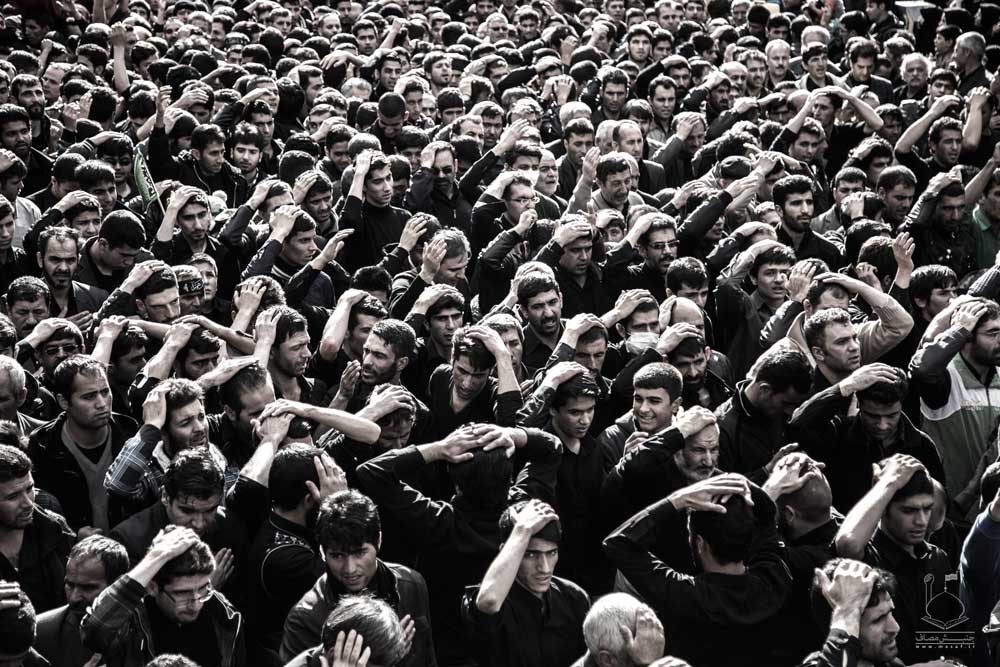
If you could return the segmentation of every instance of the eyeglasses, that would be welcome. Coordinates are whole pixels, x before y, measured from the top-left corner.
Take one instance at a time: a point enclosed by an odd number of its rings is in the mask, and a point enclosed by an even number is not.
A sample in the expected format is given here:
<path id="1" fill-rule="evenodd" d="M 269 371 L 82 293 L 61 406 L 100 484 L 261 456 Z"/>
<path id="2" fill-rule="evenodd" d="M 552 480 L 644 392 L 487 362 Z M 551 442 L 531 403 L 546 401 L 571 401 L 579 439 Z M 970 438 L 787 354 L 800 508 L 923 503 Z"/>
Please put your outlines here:
<path id="1" fill-rule="evenodd" d="M 515 198 L 511 199 L 511 202 L 518 205 L 524 205 L 528 203 L 535 203 L 539 202 L 539 198 L 537 195 L 532 197 L 523 197 Z"/>
<path id="2" fill-rule="evenodd" d="M 64 353 L 71 355 L 79 351 L 79 345 L 74 343 L 60 346 L 46 346 L 44 349 L 45 355 L 54 356 Z"/>
<path id="3" fill-rule="evenodd" d="M 202 589 L 193 592 L 177 593 L 173 593 L 165 588 L 162 589 L 163 593 L 176 605 L 181 606 L 207 602 L 214 594 L 215 590 L 210 582 Z"/>

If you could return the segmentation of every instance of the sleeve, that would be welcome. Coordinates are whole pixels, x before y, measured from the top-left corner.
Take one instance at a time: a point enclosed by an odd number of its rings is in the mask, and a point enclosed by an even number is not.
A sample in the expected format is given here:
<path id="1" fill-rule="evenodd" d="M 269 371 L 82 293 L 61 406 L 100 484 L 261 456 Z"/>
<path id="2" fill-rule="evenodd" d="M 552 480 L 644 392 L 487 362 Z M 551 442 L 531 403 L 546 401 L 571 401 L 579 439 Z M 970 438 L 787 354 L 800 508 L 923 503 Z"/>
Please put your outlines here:
<path id="1" fill-rule="evenodd" d="M 767 350 L 786 336 L 791 329 L 795 319 L 799 314 L 804 312 L 804 307 L 801 302 L 790 300 L 782 304 L 776 312 L 767 322 L 761 332 L 760 342 L 762 349 Z"/>
<path id="2" fill-rule="evenodd" d="M 845 397 L 841 394 L 839 386 L 834 385 L 812 396 L 795 411 L 789 423 L 789 432 L 794 433 L 806 453 L 819 460 L 826 461 L 836 455 L 837 443 L 836 430 L 833 420 L 839 416 L 846 416 L 851 402 L 851 397 Z"/>
<path id="3" fill-rule="evenodd" d="M 176 179 L 179 171 L 179 164 L 170 152 L 168 139 L 165 128 L 154 128 L 148 141 L 148 162 L 151 175 L 155 181 L 171 179 Z"/>
<path id="4" fill-rule="evenodd" d="M 527 442 L 522 452 L 527 461 L 517 475 L 514 484 L 509 491 L 508 498 L 510 503 L 531 498 L 536 498 L 550 504 L 555 504 L 557 476 L 561 461 L 562 451 L 561 441 L 553 435 L 541 430 L 532 428 L 523 428 L 527 435 Z"/>
<path id="5" fill-rule="evenodd" d="M 917 351 L 911 361 L 909 369 L 912 387 L 923 401 L 932 409 L 941 407 L 946 403 L 951 392 L 951 379 L 947 369 L 948 365 L 970 338 L 971 334 L 961 328 L 955 327 L 940 334 Z"/>
<path id="6" fill-rule="evenodd" d="M 461 615 L 463 623 L 472 636 L 482 639 L 492 638 L 501 630 L 504 613 L 504 606 L 495 614 L 490 614 L 480 611 L 476 603 L 480 586 L 467 586 L 463 596 L 461 606 Z"/>
<path id="7" fill-rule="evenodd" d="M 875 362 L 902 342 L 913 328 L 914 322 L 909 313 L 891 296 L 885 294 L 885 303 L 873 308 L 878 319 L 867 321 L 860 325 L 858 335 L 863 364 Z"/>
<path id="8" fill-rule="evenodd" d="M 123 575 L 101 593 L 88 610 L 81 623 L 80 630 L 83 645 L 92 651 L 105 655 L 114 654 L 129 640 L 132 632 L 131 624 L 133 613 L 137 609 L 146 593 L 146 588 L 127 575 Z"/>
<path id="9" fill-rule="evenodd" d="M 433 213 L 431 196 L 433 187 L 434 177 L 430 170 L 421 166 L 411 176 L 408 188 L 404 195 L 403 207 L 412 213 L 421 212 Z"/>
<path id="10" fill-rule="evenodd" d="M 282 244 L 275 239 L 268 239 L 264 244 L 257 252 L 241 275 L 241 281 L 256 276 L 266 276 L 270 274 L 276 259 L 281 251 Z"/>
<path id="11" fill-rule="evenodd" d="M 116 288 L 109 296 L 95 316 L 95 326 L 108 317 L 114 315 L 130 316 L 136 314 L 135 299 L 131 293 L 125 291 L 120 288 Z"/>
<path id="12" fill-rule="evenodd" d="M 667 529 L 684 530 L 684 515 L 676 510 L 668 499 L 663 499 L 635 515 L 612 532 L 604 541 L 604 550 L 607 556 L 644 598 L 656 602 L 657 614 L 669 618 L 680 612 L 688 618 L 700 617 L 701 606 L 695 594 L 695 578 L 675 571 L 649 551 Z"/>
<path id="13" fill-rule="evenodd" d="M 397 244 L 390 252 L 384 255 L 377 265 L 380 268 L 384 268 L 393 279 L 401 273 L 408 269 L 408 254 L 406 250 L 402 248 Z"/>
<path id="14" fill-rule="evenodd" d="M 831 629 L 821 651 L 809 655 L 799 667 L 857 667 L 861 649 L 860 640 L 856 637 L 852 636 L 841 630 Z"/>
<path id="15" fill-rule="evenodd" d="M 413 536 L 419 536 L 423 544 L 445 544 L 454 539 L 455 533 L 454 509 L 449 503 L 433 500 L 406 483 L 403 479 L 413 479 L 425 463 L 422 455 L 414 445 L 403 449 L 388 451 L 356 468 L 360 489 L 372 498 L 380 508 L 395 515 Z"/>
<path id="16" fill-rule="evenodd" d="M 544 426 L 547 419 L 547 411 L 553 395 L 554 395 L 554 390 L 539 383 L 539 384 L 523 403 L 522 407 L 518 411 L 516 415 L 516 423 L 521 426 L 530 427 L 540 427 Z"/>
<path id="17" fill-rule="evenodd" d="M 418 273 L 410 281 L 400 275 L 393 283 L 389 309 L 390 316 L 399 319 L 405 319 L 422 293 L 428 286 Z"/>
<path id="18" fill-rule="evenodd" d="M 247 242 L 247 238 L 244 234 L 246 230 L 253 218 L 255 211 L 246 205 L 241 205 L 223 226 L 218 235 L 218 239 L 225 247 L 239 251 L 243 249 Z"/>
<path id="19" fill-rule="evenodd" d="M 985 623 L 987 618 L 975 618 L 977 612 L 982 613 L 992 608 L 996 603 L 998 596 L 998 581 L 1000 581 L 1000 523 L 993 519 L 988 507 L 977 518 L 962 548 L 960 566 L 961 584 L 960 588 L 965 604 L 972 603 L 973 621 Z"/>
<path id="20" fill-rule="evenodd" d="M 500 426 L 513 427 L 517 422 L 517 415 L 523 404 L 520 391 L 516 390 L 497 394 L 494 400 L 494 411 L 495 423 Z"/>
<path id="21" fill-rule="evenodd" d="M 686 217 L 677 229 L 677 236 L 680 243 L 680 254 L 691 254 L 698 245 L 703 241 L 706 234 L 724 214 L 727 206 L 732 202 L 733 198 L 727 191 L 723 190 L 701 203 L 690 215 Z"/>
<path id="22" fill-rule="evenodd" d="M 138 433 L 127 441 L 109 468 L 105 478 L 104 485 L 109 494 L 133 501 L 141 501 L 155 499 L 156 487 L 151 481 L 152 473 L 150 463 L 153 453 L 162 436 L 160 429 L 149 424 L 143 424 Z"/>
<path id="23" fill-rule="evenodd" d="M 484 177 L 500 158 L 491 150 L 485 152 L 482 157 L 475 162 L 463 175 L 459 181 L 459 191 L 471 202 L 476 202 L 480 199 L 482 192 L 482 181 Z"/>

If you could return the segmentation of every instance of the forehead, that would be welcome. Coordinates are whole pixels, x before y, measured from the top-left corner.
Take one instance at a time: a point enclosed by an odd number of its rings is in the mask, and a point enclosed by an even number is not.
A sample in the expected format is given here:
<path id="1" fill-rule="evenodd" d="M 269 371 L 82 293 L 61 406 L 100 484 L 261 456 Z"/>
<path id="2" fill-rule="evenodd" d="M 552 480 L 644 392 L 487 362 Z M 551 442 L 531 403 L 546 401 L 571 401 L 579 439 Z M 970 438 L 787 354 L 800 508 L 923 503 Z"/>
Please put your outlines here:
<path id="1" fill-rule="evenodd" d="M 47 302 L 43 296 L 40 296 L 33 300 L 19 300 L 12 303 L 11 307 L 18 309 L 35 309 L 42 308 L 47 310 L 48 308 Z"/>
<path id="2" fill-rule="evenodd" d="M 68 579 L 82 579 L 103 580 L 107 576 L 103 565 L 99 558 L 88 555 L 79 555 L 68 560 L 66 568 L 66 575 Z"/>
<path id="3" fill-rule="evenodd" d="M 74 379 L 73 384 L 73 389 L 74 393 L 82 393 L 101 389 L 107 387 L 108 383 L 105 373 L 99 369 L 95 369 L 91 373 L 78 373 Z"/>
<path id="4" fill-rule="evenodd" d="M 59 239 L 51 239 L 46 246 L 45 256 L 69 256 L 76 257 L 77 253 L 77 249 L 76 242 L 70 239 L 61 240 Z"/>
<path id="5" fill-rule="evenodd" d="M 178 421 L 193 416 L 197 415 L 203 412 L 202 402 L 199 399 L 183 406 L 177 407 L 171 410 L 171 420 Z"/>
<path id="6" fill-rule="evenodd" d="M 685 440 L 685 447 L 709 446 L 718 444 L 720 435 L 718 427 L 713 425 L 713 426 L 705 428 L 693 436 Z"/>

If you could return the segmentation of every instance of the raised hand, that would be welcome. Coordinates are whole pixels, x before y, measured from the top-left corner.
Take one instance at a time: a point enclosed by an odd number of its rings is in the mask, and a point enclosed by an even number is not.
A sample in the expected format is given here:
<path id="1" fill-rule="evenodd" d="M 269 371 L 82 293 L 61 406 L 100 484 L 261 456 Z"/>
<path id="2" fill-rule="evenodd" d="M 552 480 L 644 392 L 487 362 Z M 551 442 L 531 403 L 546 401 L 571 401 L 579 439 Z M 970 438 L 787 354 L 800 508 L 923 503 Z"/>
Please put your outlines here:
<path id="1" fill-rule="evenodd" d="M 861 367 L 854 371 L 840 383 L 841 390 L 844 395 L 850 395 L 866 389 L 879 382 L 895 382 L 900 377 L 895 367 L 882 363 L 873 363 Z"/>
<path id="2" fill-rule="evenodd" d="M 735 495 L 741 496 L 748 504 L 753 505 L 749 484 L 744 476 L 734 473 L 730 473 L 709 478 L 683 488 L 673 493 L 668 496 L 670 503 L 678 510 L 689 509 L 693 511 L 708 511 L 725 513 L 726 509 L 723 503 L 725 499 Z"/>

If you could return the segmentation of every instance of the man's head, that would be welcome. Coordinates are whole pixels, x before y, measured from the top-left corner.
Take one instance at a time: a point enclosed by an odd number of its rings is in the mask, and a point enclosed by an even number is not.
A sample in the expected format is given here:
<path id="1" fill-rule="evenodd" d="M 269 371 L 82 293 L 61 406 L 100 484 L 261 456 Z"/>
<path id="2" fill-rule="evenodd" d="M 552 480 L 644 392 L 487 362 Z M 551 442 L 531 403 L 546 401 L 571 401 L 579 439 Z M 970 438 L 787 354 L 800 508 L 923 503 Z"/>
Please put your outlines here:
<path id="1" fill-rule="evenodd" d="M 601 195 L 608 205 L 621 209 L 628 201 L 628 197 L 632 184 L 632 171 L 625 153 L 613 152 L 602 156 L 598 161 L 596 173 Z"/>
<path id="2" fill-rule="evenodd" d="M 624 593 L 611 593 L 598 598 L 590 608 L 583 622 L 583 635 L 588 652 L 595 664 L 601 667 L 631 667 L 634 663 L 632 656 L 631 645 L 622 629 L 627 629 L 629 638 L 639 634 L 639 622 L 650 622 L 653 627 L 649 636 L 651 650 L 661 654 L 664 643 L 663 629 L 655 614 L 651 608 L 631 595 Z M 658 652 L 652 647 L 660 647 Z"/>
<path id="3" fill-rule="evenodd" d="M 406 639 L 402 625 L 396 611 L 387 602 L 368 595 L 343 595 L 338 598 L 336 607 L 330 612 L 323 625 L 321 635 L 322 646 L 328 662 L 334 663 L 334 652 L 339 637 L 346 637 L 350 632 L 354 632 L 363 639 L 369 664 L 378 667 L 396 667 L 407 654 L 409 643 Z"/>
<path id="4" fill-rule="evenodd" d="M 102 210 L 105 215 L 101 223 L 96 242 L 93 246 L 94 254 L 102 266 L 113 271 L 129 270 L 135 263 L 136 257 L 146 245 L 146 236 L 143 224 L 133 212 L 124 210 L 107 212 L 102 202 Z M 87 167 L 86 162 L 80 169 Z"/>
<path id="5" fill-rule="evenodd" d="M 197 620 L 203 607 L 215 594 L 211 580 L 211 576 L 215 568 L 215 563 L 211 548 L 199 539 L 184 552 L 167 562 L 156 574 L 150 587 L 159 610 L 171 621 L 180 625 L 192 623 Z M 179 526 L 168 525 L 161 534 L 184 529 Z"/>
<path id="6" fill-rule="evenodd" d="M 580 439 L 586 436 L 593 422 L 599 389 L 597 383 L 590 375 L 582 373 L 561 384 L 554 394 L 551 402 L 549 411 L 554 429 L 561 437 L 571 439 Z"/>
<path id="7" fill-rule="evenodd" d="M 958 283 L 958 278 L 954 270 L 942 265 L 932 264 L 919 267 L 915 269 L 911 277 L 910 290 L 910 298 L 917 311 L 924 320 L 928 322 L 949 305 L 957 297 Z"/>
<path id="8" fill-rule="evenodd" d="M 533 327 L 543 335 L 551 336 L 558 332 L 561 325 L 562 297 L 560 289 L 554 278 L 543 274 L 533 273 L 524 276 L 517 281 L 517 299 L 521 316 Z"/>
<path id="9" fill-rule="evenodd" d="M 26 454 L 16 447 L 0 444 L 0 527 L 7 531 L 12 530 L 24 529 L 32 523 L 34 510 L 35 488 L 32 476 L 32 463 Z"/>
<path id="10" fill-rule="evenodd" d="M 890 166 L 881 170 L 877 178 L 876 193 L 885 205 L 883 212 L 883 220 L 895 228 L 904 222 L 912 207 L 916 190 L 916 178 L 912 171 L 902 166 Z"/>
<path id="11" fill-rule="evenodd" d="M 11 283 L 5 295 L 6 312 L 14 325 L 17 332 L 18 340 L 22 339 L 33 331 L 37 324 L 48 317 L 50 313 L 49 301 L 51 293 L 45 282 L 38 278 L 31 276 L 22 276 Z"/>
<path id="12" fill-rule="evenodd" d="M 200 386 L 192 380 L 172 378 L 159 383 L 165 389 L 166 419 L 162 434 L 164 444 L 172 456 L 186 449 L 208 447 L 208 424 L 204 404 L 204 393 Z"/>
<path id="13" fill-rule="evenodd" d="M 119 388 L 125 388 L 129 387 L 146 362 L 146 349 L 148 342 L 148 338 L 142 330 L 133 326 L 125 327 L 114 342 L 112 348 L 111 362 L 108 369 L 109 381 Z"/>
<path id="14" fill-rule="evenodd" d="M 75 169 L 74 176 L 78 183 L 81 190 L 95 197 L 99 202 L 102 215 L 106 216 L 110 214 L 116 206 L 118 198 L 114 167 L 100 160 L 88 160 Z"/>
<path id="15" fill-rule="evenodd" d="M 785 421 L 808 396 L 812 378 L 812 370 L 809 361 L 803 353 L 796 350 L 775 348 L 764 353 L 751 371 L 752 380 L 748 392 L 748 397 L 752 393 L 751 402 L 769 418 Z"/>
<path id="16" fill-rule="evenodd" d="M 44 374 L 48 378 L 52 378 L 57 366 L 62 362 L 72 356 L 84 352 L 84 340 L 81 330 L 72 322 L 62 318 L 52 318 L 46 321 L 51 324 L 51 334 L 35 350 L 35 356 L 38 364 Z"/>
<path id="17" fill-rule="evenodd" d="M 261 316 L 275 319 L 276 329 L 276 335 L 270 358 L 270 367 L 288 377 L 298 377 L 304 374 L 311 355 L 309 347 L 310 339 L 307 320 L 301 313 L 287 306 L 275 306 L 263 312 Z"/>
<path id="18" fill-rule="evenodd" d="M 896 639 L 899 632 L 899 626 L 894 617 L 894 606 L 893 597 L 896 591 L 895 580 L 890 573 L 880 569 L 872 568 L 866 564 L 846 559 L 836 558 L 829 560 L 821 569 L 828 581 L 836 580 L 838 568 L 851 567 L 861 576 L 874 575 L 871 593 L 862 611 L 860 622 L 861 659 L 876 664 L 887 664 L 893 661 L 898 654 Z M 813 617 L 819 628 L 829 628 L 832 613 L 831 604 L 823 593 L 823 580 L 817 575 L 813 581 L 810 597 Z"/>
<path id="19" fill-rule="evenodd" d="M 952 182 L 942 189 L 935 203 L 934 224 L 949 232 L 958 231 L 964 223 L 964 217 L 966 208 L 965 189 L 961 183 Z"/>
<path id="20" fill-rule="evenodd" d="M 859 368 L 861 360 L 859 340 L 847 311 L 839 308 L 828 308 L 815 313 L 806 318 L 803 328 L 804 338 L 819 368 L 839 379 Z"/>
<path id="21" fill-rule="evenodd" d="M 949 169 L 958 164 L 962 149 L 963 123 L 956 118 L 945 116 L 938 119 L 932 124 L 928 134 L 928 144 L 932 158 L 942 167 Z"/>
<path id="22" fill-rule="evenodd" d="M 100 535 L 92 535 L 76 543 L 70 552 L 66 566 L 64 585 L 66 599 L 72 618 L 81 619 L 88 608 L 108 586 L 129 570 L 129 558 L 125 547 L 113 539 Z"/>
<path id="23" fill-rule="evenodd" d="M 805 458 L 802 462 L 799 472 L 805 480 L 803 484 L 793 492 L 784 494 L 776 499 L 778 514 L 778 524 L 783 536 L 787 539 L 792 540 L 829 521 L 831 516 L 832 501 L 832 493 L 829 483 L 822 470 L 812 459 Z"/>
<path id="24" fill-rule="evenodd" d="M 385 383 L 397 383 L 401 373 L 415 353 L 416 347 L 416 336 L 411 326 L 399 320 L 387 318 L 375 323 L 363 346 L 361 381 L 369 387 Z"/>
<path id="25" fill-rule="evenodd" d="M 638 431 L 655 434 L 670 426 L 674 414 L 681 404 L 683 380 L 679 372 L 672 366 L 666 363 L 659 362 L 646 365 L 637 372 L 633 379 L 633 397 L 632 412 Z"/>
<path id="26" fill-rule="evenodd" d="M 709 294 L 709 281 L 706 267 L 702 261 L 694 257 L 684 257 L 673 260 L 668 264 L 666 275 L 667 287 L 674 295 L 692 300 L 701 308 L 705 308 Z"/>
<path id="27" fill-rule="evenodd" d="M 892 367 L 891 371 L 895 378 L 891 381 L 880 381 L 857 393 L 859 422 L 867 436 L 887 449 L 891 447 L 897 436 L 902 415 L 903 403 L 907 397 L 909 387 L 907 377 L 902 370 Z"/>
<path id="28" fill-rule="evenodd" d="M 363 192 L 368 203 L 378 207 L 384 207 L 390 204 L 393 193 L 393 179 L 389 160 L 385 155 L 378 153 L 372 157 L 370 167 L 365 177 Z"/>
<path id="29" fill-rule="evenodd" d="M 559 556 L 559 543 L 561 539 L 561 525 L 557 517 L 546 523 L 531 535 L 518 568 L 515 581 L 533 595 L 540 597 L 549 591 L 551 582 Z M 499 524 L 502 542 L 505 543 L 511 536 L 517 523 L 518 514 L 546 509 L 554 515 L 552 508 L 539 501 L 520 501 L 510 506 L 500 517 Z"/>
<path id="30" fill-rule="evenodd" d="M 875 72 L 875 65 L 878 55 L 877 45 L 873 41 L 866 39 L 857 39 L 851 44 L 848 50 L 848 58 L 850 63 L 851 75 L 856 84 L 868 84 Z"/>
<path id="31" fill-rule="evenodd" d="M 783 177 L 773 186 L 772 195 L 775 204 L 783 213 L 783 224 L 791 233 L 803 234 L 808 228 L 814 212 L 812 184 L 811 180 L 806 177 L 797 175 Z"/>
<path id="32" fill-rule="evenodd" d="M 169 324 L 180 316 L 180 297 L 175 274 L 171 268 L 167 267 L 153 273 L 135 292 L 136 306 L 141 316 L 153 322 L 164 324 Z"/>
<path id="33" fill-rule="evenodd" d="M 206 448 L 184 450 L 177 454 L 171 462 L 164 474 L 160 500 L 166 512 L 168 522 L 173 525 L 190 528 L 200 536 L 204 536 L 211 530 L 215 523 L 224 492 L 223 483 L 223 470 L 210 451 Z"/>
<path id="34" fill-rule="evenodd" d="M 328 577 L 335 586 L 349 593 L 358 593 L 364 590 L 376 573 L 378 562 L 378 553 L 381 542 L 381 529 L 378 511 L 373 501 L 357 491 L 349 490 L 335 494 L 324 501 L 320 508 L 316 524 L 316 535 L 325 559 Z"/>
<path id="35" fill-rule="evenodd" d="M 104 365 L 96 359 L 78 354 L 70 357 L 58 364 L 52 374 L 52 382 L 60 407 L 65 413 L 67 419 L 75 428 L 86 431 L 97 431 L 108 425 L 111 415 L 112 399 L 110 387 Z"/>
<path id="36" fill-rule="evenodd" d="M 455 332 L 452 342 L 452 353 L 451 358 L 453 390 L 459 399 L 466 402 L 474 400 L 483 390 L 486 386 L 496 365 L 496 359 L 481 340 L 469 335 L 469 328 L 461 328 Z"/>
<path id="37" fill-rule="evenodd" d="M 705 571 L 710 571 L 719 566 L 742 563 L 748 558 L 754 533 L 754 518 L 753 509 L 742 496 L 733 495 L 721 504 L 726 508 L 726 512 L 694 511 L 689 516 L 688 525 L 690 546 L 696 563 Z"/>
<path id="38" fill-rule="evenodd" d="M 257 363 L 240 370 L 220 387 L 219 394 L 226 416 L 235 426 L 242 442 L 248 443 L 252 441 L 253 421 L 259 417 L 266 406 L 275 401 L 275 393 L 267 370 Z"/>
<path id="39" fill-rule="evenodd" d="M 791 249 L 783 245 L 777 245 L 760 253 L 751 267 L 749 276 L 752 284 L 756 287 L 756 291 L 762 298 L 773 301 L 781 301 L 786 298 L 789 273 L 796 260 L 794 253 Z"/>
<path id="40" fill-rule="evenodd" d="M 225 154 L 226 136 L 218 126 L 213 124 L 206 124 L 197 126 L 191 136 L 191 155 L 195 158 L 198 167 L 202 172 L 211 176 L 216 176 L 221 172 L 225 163 Z"/>
<path id="41" fill-rule="evenodd" d="M 897 542 L 909 547 L 921 545 L 929 536 L 930 517 L 934 504 L 934 488 L 931 478 L 924 467 L 920 466 L 914 472 L 906 484 L 895 493 L 881 518 L 880 528 Z"/>
<path id="42" fill-rule="evenodd" d="M 644 214 L 640 220 L 651 216 L 653 220 L 646 232 L 641 235 L 638 240 L 638 251 L 645 261 L 646 265 L 661 274 L 666 274 L 670 265 L 676 258 L 679 242 L 677 238 L 676 225 L 673 219 L 662 213 L 655 212 Z"/>
<path id="43" fill-rule="evenodd" d="M 44 230 L 38 239 L 38 246 L 37 261 L 48 284 L 55 290 L 65 290 L 70 288 L 78 264 L 80 243 L 79 234 L 73 229 L 67 227 L 57 226 Z"/>
<path id="44" fill-rule="evenodd" d="M 0 354 L 0 419 L 16 423 L 19 421 L 17 411 L 27 398 L 26 384 L 27 380 L 25 370 L 10 356 Z"/>
<path id="45" fill-rule="evenodd" d="M 672 350 L 668 356 L 668 360 L 682 375 L 684 383 L 684 391 L 685 397 L 696 402 L 700 390 L 704 387 L 711 349 L 706 343 L 703 337 L 699 336 L 686 338 Z"/>
<path id="46" fill-rule="evenodd" d="M 972 340 L 966 343 L 963 349 L 963 355 L 973 363 L 988 367 L 1000 365 L 1000 305 L 991 300 L 981 299 L 977 302 L 982 305 L 984 311 L 972 331 Z"/>

